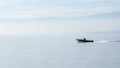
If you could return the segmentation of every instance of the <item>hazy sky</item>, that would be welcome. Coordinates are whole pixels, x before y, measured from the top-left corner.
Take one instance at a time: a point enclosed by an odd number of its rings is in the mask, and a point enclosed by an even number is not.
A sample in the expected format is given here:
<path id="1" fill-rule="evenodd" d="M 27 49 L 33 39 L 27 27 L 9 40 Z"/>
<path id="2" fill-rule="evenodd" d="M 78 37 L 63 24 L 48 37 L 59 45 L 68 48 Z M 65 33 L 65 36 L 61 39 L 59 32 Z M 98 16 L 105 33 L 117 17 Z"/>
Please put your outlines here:
<path id="1" fill-rule="evenodd" d="M 111 31 L 119 31 L 120 27 L 120 12 L 120 0 L 0 0 L 0 35 L 56 35 L 73 33 L 80 32 L 90 32 Z M 104 17 L 103 13 L 104 15 L 105 13 L 105 19 Z"/>

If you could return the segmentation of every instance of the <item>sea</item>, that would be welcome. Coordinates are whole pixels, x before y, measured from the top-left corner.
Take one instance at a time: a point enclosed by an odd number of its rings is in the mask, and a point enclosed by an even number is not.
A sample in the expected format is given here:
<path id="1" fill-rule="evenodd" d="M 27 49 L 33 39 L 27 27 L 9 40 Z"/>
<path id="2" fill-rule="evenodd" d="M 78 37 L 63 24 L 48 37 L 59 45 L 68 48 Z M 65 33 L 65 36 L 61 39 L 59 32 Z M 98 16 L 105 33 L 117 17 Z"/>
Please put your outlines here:
<path id="1" fill-rule="evenodd" d="M 43 36 L 35 35 L 37 36 L 32 35 L 26 36 L 28 35 L 12 36 L 0 36 L 0 68 L 120 68 L 120 34 L 102 34 L 97 33 L 95 34 L 81 35 L 77 35 L 75 36 L 74 34 L 70 35 L 60 36 Z M 94 40 L 94 42 L 92 43 L 80 43 L 75 40 L 78 38 L 83 38 L 85 37 L 88 39 Z"/>

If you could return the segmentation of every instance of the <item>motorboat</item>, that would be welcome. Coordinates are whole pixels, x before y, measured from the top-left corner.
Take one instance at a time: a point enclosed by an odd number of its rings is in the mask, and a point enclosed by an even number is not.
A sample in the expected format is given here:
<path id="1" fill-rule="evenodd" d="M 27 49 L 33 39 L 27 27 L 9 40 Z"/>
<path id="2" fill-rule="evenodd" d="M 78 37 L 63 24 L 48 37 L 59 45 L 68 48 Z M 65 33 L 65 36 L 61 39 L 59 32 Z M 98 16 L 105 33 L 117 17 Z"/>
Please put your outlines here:
<path id="1" fill-rule="evenodd" d="M 82 43 L 90 42 L 94 42 L 94 40 L 86 40 L 86 38 L 82 38 L 84 39 L 75 39 L 79 42 L 84 42 Z"/>

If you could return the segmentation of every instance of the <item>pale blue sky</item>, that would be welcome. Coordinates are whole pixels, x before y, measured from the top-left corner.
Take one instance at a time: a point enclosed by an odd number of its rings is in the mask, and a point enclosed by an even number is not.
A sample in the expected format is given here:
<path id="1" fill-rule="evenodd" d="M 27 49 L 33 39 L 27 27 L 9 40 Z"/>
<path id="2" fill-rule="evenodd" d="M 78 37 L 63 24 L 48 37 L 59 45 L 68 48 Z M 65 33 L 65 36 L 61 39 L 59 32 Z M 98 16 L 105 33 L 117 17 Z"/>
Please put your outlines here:
<path id="1" fill-rule="evenodd" d="M 57 35 L 73 33 L 80 32 L 93 32 L 110 31 L 119 31 L 120 27 L 120 23 L 119 25 L 120 19 L 120 0 L 1 0 L 0 3 L 0 35 Z"/>

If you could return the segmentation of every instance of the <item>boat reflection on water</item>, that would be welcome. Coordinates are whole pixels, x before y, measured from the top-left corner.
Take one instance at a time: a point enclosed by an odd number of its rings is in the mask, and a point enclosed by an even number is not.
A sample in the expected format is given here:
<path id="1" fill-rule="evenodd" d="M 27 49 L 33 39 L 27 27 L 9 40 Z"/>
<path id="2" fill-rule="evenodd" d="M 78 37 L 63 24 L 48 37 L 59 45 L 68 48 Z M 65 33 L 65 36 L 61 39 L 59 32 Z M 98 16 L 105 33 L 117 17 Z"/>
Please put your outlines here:
<path id="1" fill-rule="evenodd" d="M 86 40 L 86 38 L 82 38 L 84 39 L 75 39 L 79 42 L 82 43 L 93 42 L 95 41 L 93 40 Z"/>

